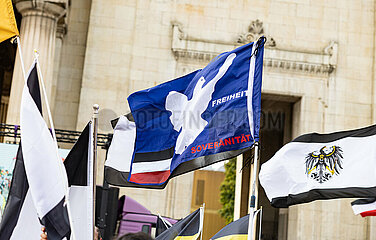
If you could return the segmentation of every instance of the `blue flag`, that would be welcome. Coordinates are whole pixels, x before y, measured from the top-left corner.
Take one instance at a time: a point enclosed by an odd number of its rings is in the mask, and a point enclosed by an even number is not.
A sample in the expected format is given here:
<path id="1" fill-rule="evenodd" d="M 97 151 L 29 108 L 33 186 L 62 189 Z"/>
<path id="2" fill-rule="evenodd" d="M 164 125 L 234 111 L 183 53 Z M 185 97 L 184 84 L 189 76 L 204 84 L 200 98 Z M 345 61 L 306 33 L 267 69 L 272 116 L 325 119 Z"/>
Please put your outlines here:
<path id="1" fill-rule="evenodd" d="M 174 170 L 182 163 L 205 156 L 251 147 L 259 138 L 259 129 L 261 106 L 261 92 L 264 37 L 257 42 L 250 43 L 232 51 L 223 53 L 214 58 L 205 68 L 146 90 L 133 93 L 128 98 L 129 103 L 136 127 L 136 138 L 134 144 L 134 152 L 128 181 L 139 184 L 163 184 Z"/>

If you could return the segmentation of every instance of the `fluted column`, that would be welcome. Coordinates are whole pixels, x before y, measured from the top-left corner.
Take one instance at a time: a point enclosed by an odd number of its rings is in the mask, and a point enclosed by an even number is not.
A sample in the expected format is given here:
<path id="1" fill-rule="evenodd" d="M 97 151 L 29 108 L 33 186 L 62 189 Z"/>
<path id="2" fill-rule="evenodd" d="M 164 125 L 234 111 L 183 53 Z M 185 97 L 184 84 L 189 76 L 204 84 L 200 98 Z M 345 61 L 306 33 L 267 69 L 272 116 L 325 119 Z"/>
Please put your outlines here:
<path id="1" fill-rule="evenodd" d="M 58 78 L 60 69 L 61 55 L 63 40 L 66 33 L 66 24 L 61 24 L 58 23 L 57 27 L 55 45 L 55 49 L 54 64 L 52 82 L 51 94 L 51 98 L 49 98 L 49 100 L 51 104 L 51 108 L 54 108 L 55 104 L 56 95 Z"/>
<path id="2" fill-rule="evenodd" d="M 53 79 L 55 48 L 57 25 L 57 21 L 65 15 L 67 4 L 52 0 L 47 1 L 20 0 L 15 1 L 17 10 L 21 13 L 22 19 L 20 33 L 21 45 L 26 72 L 27 72 L 34 58 L 34 48 L 39 52 L 39 59 L 46 88 L 48 99 L 54 99 L 56 84 Z M 13 75 L 7 118 L 7 123 L 11 124 L 15 124 L 19 123 L 19 114 L 20 104 L 24 82 L 19 53 L 17 52 Z M 50 101 L 50 105 L 53 107 L 54 103 Z"/>

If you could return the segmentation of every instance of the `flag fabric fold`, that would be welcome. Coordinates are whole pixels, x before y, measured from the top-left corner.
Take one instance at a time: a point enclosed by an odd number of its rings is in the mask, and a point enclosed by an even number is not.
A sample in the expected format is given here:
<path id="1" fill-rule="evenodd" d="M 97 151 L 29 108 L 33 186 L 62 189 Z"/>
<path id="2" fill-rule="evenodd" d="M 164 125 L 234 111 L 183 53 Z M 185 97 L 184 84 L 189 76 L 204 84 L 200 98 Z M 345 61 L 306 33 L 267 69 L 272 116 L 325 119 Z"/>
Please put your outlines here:
<path id="1" fill-rule="evenodd" d="M 111 184 L 115 179 L 109 175 L 114 173 L 118 176 L 117 180 L 128 177 L 122 184 L 132 183 L 151 186 L 163 186 L 173 176 L 189 171 L 212 164 L 235 156 L 251 146 L 259 137 L 259 121 L 261 109 L 261 90 L 264 37 L 257 42 L 248 44 L 229 52 L 222 53 L 214 59 L 205 68 L 168 82 L 161 84 L 149 89 L 133 93 L 127 98 L 135 123 L 125 120 L 119 123 L 125 126 L 116 126 L 115 133 L 110 149 L 114 150 L 108 158 L 108 177 Z M 122 144 L 129 147 L 125 156 L 114 161 L 116 149 L 126 151 L 121 149 Z M 118 140 L 117 135 L 121 136 L 120 131 L 130 140 Z"/>
<path id="2" fill-rule="evenodd" d="M 57 146 L 42 116 L 42 109 L 36 61 L 35 60 L 28 75 L 27 82 L 24 87 L 21 103 L 20 119 L 22 131 L 21 134 L 21 143 L 18 153 L 8 201 L 4 213 L 0 228 L 0 240 L 7 239 L 28 238 L 34 236 L 29 232 L 22 232 L 26 230 L 18 224 L 27 223 L 26 219 L 30 219 L 30 222 L 35 222 L 36 213 L 39 218 L 42 225 L 46 226 L 47 231 L 50 239 L 62 239 L 65 237 L 69 240 L 70 232 L 70 228 L 67 210 L 63 205 L 68 184 L 66 175 L 63 163 L 57 151 Z M 33 229 L 34 235 L 38 231 L 40 235 L 40 229 L 38 226 L 38 230 Z M 24 199 L 31 199 L 27 201 Z"/>
<path id="3" fill-rule="evenodd" d="M 92 148 L 90 145 L 92 144 L 92 124 L 90 121 L 85 127 L 78 139 L 70 151 L 64 162 L 64 165 L 67 173 L 69 185 L 69 200 L 71 209 L 70 212 L 73 226 L 75 230 L 75 235 L 76 239 L 93 239 L 93 214 L 94 210 L 93 205 L 93 174 L 91 173 L 93 170 L 91 154 Z"/>
<path id="4" fill-rule="evenodd" d="M 360 199 L 356 200 L 351 203 L 354 214 L 356 215 L 360 214 L 363 217 L 372 216 L 376 216 L 376 198 L 367 198 L 365 199 Z"/>
<path id="5" fill-rule="evenodd" d="M 68 187 L 67 177 L 63 163 L 59 155 L 57 145 L 52 136 L 40 112 L 38 105 L 31 96 L 29 87 L 25 84 L 22 95 L 20 117 L 22 146 L 22 151 L 24 159 L 25 170 L 29 184 L 29 188 L 33 201 L 42 224 L 46 227 L 48 234 L 51 239 L 57 239 L 70 236 L 70 228 L 68 218 L 67 211 L 63 204 Z M 37 69 L 36 61 L 35 61 L 28 79 L 33 78 L 38 82 Z"/>
<path id="6" fill-rule="evenodd" d="M 247 215 L 243 217 L 235 221 L 234 221 L 227 225 L 223 228 L 210 239 L 213 240 L 247 240 L 248 238 L 248 231 L 249 215 Z"/>
<path id="7" fill-rule="evenodd" d="M 0 227 L 0 239 L 39 239 L 40 232 L 41 227 L 35 207 L 28 189 L 28 182 L 24 168 L 21 147 L 19 147 L 15 164 L 11 186 L 6 208 Z M 88 186 L 87 174 L 88 168 L 89 134 L 90 122 L 82 132 L 77 141 L 69 153 L 64 162 L 65 167 L 68 177 L 70 189 L 70 198 L 72 218 L 72 222 L 75 228 L 80 230 L 76 234 L 76 239 L 90 239 L 92 234 L 92 221 L 90 220 L 92 212 L 87 210 L 91 206 L 82 200 L 87 198 L 87 194 L 92 194 L 91 190 L 92 186 Z M 68 222 L 65 213 L 62 215 L 57 211 L 56 219 L 52 218 L 48 221 L 58 223 L 60 221 Z M 39 85 L 34 88 L 39 94 Z M 57 210 L 61 207 L 61 203 L 54 209 Z M 46 227 L 51 231 L 49 226 Z M 29 80 L 29 88 L 31 89 Z"/>
<path id="8" fill-rule="evenodd" d="M 13 172 L 13 175 L 7 201 L 4 211 L 0 226 L 0 240 L 12 239 L 11 238 L 13 231 L 18 224 L 23 207 L 26 205 L 26 209 L 27 208 L 33 207 L 33 203 L 29 195 L 30 200 L 25 203 L 25 199 L 29 189 L 29 187 L 24 166 L 22 153 L 21 146 L 19 146 L 17 153 L 15 164 Z M 33 234 L 29 232 L 29 236 L 33 236 Z M 39 234 L 34 236 L 39 236 L 40 232 Z M 36 217 L 36 211 L 35 214 Z"/>
<path id="9" fill-rule="evenodd" d="M 15 36 L 18 36 L 19 34 L 16 22 L 12 4 L 12 0 L 0 0 L 0 42 L 2 42 L 5 40 Z"/>
<path id="10" fill-rule="evenodd" d="M 376 125 L 364 128 L 327 134 L 321 134 L 313 133 L 300 136 L 284 146 L 268 161 L 261 166 L 261 170 L 259 176 L 260 182 L 265 191 L 273 207 L 286 207 L 297 204 L 310 202 L 316 200 L 320 200 L 342 198 L 365 198 L 376 195 L 376 160 Z"/>
<path id="11" fill-rule="evenodd" d="M 25 228 L 24 222 L 24 218 L 30 219 L 34 219 L 37 214 L 29 190 L 29 185 L 25 170 L 23 154 L 22 153 L 22 141 L 21 139 L 17 153 L 15 165 L 13 172 L 13 176 L 9 193 L 8 198 L 0 226 L 0 240 L 11 239 L 15 239 L 25 237 L 39 236 L 40 232 L 40 228 L 39 227 L 38 232 L 29 230 L 27 235 L 23 235 L 20 230 Z M 42 108 L 40 91 L 36 68 L 33 67 L 29 74 L 27 83 L 31 96 L 37 107 L 41 115 L 42 113 Z M 31 222 L 35 223 L 35 221 L 27 221 L 28 225 L 37 225 L 35 224 L 31 224 Z M 29 209 L 31 211 L 25 211 L 25 209 Z"/>
<path id="12" fill-rule="evenodd" d="M 157 217 L 156 228 L 155 238 L 156 237 L 158 236 L 166 230 L 170 228 L 172 225 L 166 220 L 161 216 L 159 214 Z"/>
<path id="13" fill-rule="evenodd" d="M 183 219 L 179 221 L 163 232 L 154 239 L 159 240 L 195 240 L 199 238 L 201 233 L 202 233 L 203 223 L 203 216 L 204 212 L 203 207 L 201 207 Z"/>
<path id="14" fill-rule="evenodd" d="M 128 180 L 130 173 L 130 169 L 132 158 L 138 159 L 139 157 L 147 160 L 146 154 L 134 154 L 134 146 L 136 131 L 135 123 L 128 119 L 133 119 L 128 115 L 126 116 L 121 116 L 115 125 L 114 129 L 114 133 L 110 147 L 109 147 L 107 159 L 105 163 L 105 178 L 107 182 L 113 185 L 125 187 L 161 189 L 165 188 L 169 180 L 172 178 L 188 172 L 196 170 L 220 161 L 228 160 L 241 154 L 248 149 L 242 149 L 224 152 L 212 155 L 204 156 L 188 161 L 182 163 L 174 170 L 166 181 L 166 182 L 160 185 L 141 185 L 130 182 Z M 152 153 L 150 153 L 150 159 L 153 163 Z"/>
<path id="15" fill-rule="evenodd" d="M 75 185 L 78 186 L 87 186 L 88 182 L 87 175 L 89 153 L 89 141 L 90 127 L 90 123 L 88 123 L 82 132 L 74 145 L 70 151 L 64 162 L 64 164 L 67 174 L 69 186 Z"/>

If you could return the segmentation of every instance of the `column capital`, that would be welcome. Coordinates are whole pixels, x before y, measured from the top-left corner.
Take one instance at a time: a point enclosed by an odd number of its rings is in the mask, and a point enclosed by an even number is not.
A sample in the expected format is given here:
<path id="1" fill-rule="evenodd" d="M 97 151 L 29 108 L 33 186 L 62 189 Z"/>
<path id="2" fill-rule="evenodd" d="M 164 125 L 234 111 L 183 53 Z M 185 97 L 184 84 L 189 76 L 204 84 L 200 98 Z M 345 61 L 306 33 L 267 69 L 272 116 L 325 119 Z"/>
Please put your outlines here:
<path id="1" fill-rule="evenodd" d="M 66 13 L 68 9 L 68 0 L 14 0 L 13 2 L 15 3 L 17 10 L 21 13 L 22 17 L 33 16 L 42 16 L 51 18 L 55 20 L 56 21 L 63 17 Z"/>
<path id="2" fill-rule="evenodd" d="M 65 34 L 66 34 L 67 30 L 67 24 L 65 23 L 58 23 L 56 33 L 56 37 L 62 39 L 63 39 Z"/>

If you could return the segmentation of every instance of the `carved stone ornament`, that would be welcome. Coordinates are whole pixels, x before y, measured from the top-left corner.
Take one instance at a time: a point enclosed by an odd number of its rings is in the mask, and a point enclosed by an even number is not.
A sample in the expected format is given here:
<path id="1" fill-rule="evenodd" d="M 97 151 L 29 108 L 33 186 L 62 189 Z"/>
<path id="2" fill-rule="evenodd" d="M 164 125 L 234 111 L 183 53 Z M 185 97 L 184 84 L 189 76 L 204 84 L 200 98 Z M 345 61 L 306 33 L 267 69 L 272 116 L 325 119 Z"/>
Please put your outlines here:
<path id="1" fill-rule="evenodd" d="M 251 22 L 248 28 L 248 32 L 240 35 L 238 36 L 237 43 L 244 44 L 245 44 L 256 41 L 262 36 L 265 35 L 264 32 L 263 24 L 259 19 L 252 21 Z M 265 44 L 265 46 L 271 47 L 275 47 L 276 45 L 275 40 L 270 36 L 266 36 L 267 40 L 267 41 Z"/>
<path id="2" fill-rule="evenodd" d="M 273 71 L 296 73 L 307 75 L 322 77 L 328 77 L 336 68 L 337 63 L 338 43 L 332 41 L 323 49 L 311 52 L 288 49 L 277 48 L 274 39 L 267 35 L 267 41 L 265 46 L 264 66 Z M 177 61 L 184 62 L 187 66 L 191 63 L 197 63 L 201 66 L 203 66 L 217 55 L 221 53 L 256 40 L 264 34 L 263 24 L 259 19 L 251 22 L 248 28 L 248 32 L 239 36 L 236 42 L 226 42 L 208 39 L 200 39 L 190 36 L 184 32 L 182 25 L 175 22 L 172 25 L 172 51 Z"/>

